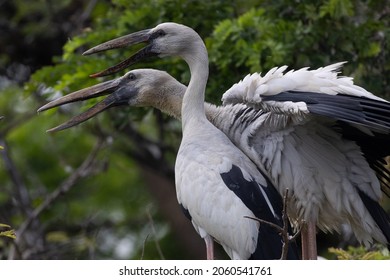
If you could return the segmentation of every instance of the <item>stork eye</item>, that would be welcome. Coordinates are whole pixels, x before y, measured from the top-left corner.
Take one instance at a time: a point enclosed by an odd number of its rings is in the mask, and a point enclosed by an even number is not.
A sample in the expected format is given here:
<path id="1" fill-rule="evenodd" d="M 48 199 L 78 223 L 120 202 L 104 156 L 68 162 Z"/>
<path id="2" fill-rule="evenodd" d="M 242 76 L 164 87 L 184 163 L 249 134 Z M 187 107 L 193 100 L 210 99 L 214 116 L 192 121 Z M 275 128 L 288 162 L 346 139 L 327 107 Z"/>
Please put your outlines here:
<path id="1" fill-rule="evenodd" d="M 135 74 L 131 73 L 127 76 L 128 81 L 129 80 L 132 81 L 136 79 L 136 78 Z"/>
<path id="2" fill-rule="evenodd" d="M 152 39 L 159 38 L 157 37 L 162 37 L 166 35 L 165 31 L 161 29 L 157 30 L 152 36 Z"/>
<path id="3" fill-rule="evenodd" d="M 160 37 L 161 37 L 166 35 L 165 31 L 160 29 L 160 30 L 157 31 L 157 35 Z"/>

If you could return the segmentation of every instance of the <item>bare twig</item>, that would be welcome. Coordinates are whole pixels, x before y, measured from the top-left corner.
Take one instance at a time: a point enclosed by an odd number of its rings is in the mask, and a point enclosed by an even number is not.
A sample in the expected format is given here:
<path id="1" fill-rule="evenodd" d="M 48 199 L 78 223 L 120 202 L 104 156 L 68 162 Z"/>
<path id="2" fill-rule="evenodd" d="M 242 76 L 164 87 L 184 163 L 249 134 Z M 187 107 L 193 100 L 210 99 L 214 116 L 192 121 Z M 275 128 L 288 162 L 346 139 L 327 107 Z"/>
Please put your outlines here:
<path id="1" fill-rule="evenodd" d="M 88 4 L 83 12 L 80 16 L 79 25 L 79 29 L 83 24 L 84 26 L 85 21 L 88 19 L 97 3 L 97 0 L 90 0 Z"/>
<path id="2" fill-rule="evenodd" d="M 282 254 L 281 259 L 283 260 L 287 259 L 288 248 L 290 235 L 289 236 L 288 227 L 289 222 L 288 219 L 287 211 L 288 191 L 290 190 L 286 189 L 283 199 L 283 209 L 282 214 L 283 226 L 283 230 L 281 233 L 283 241 L 282 250 Z"/>
<path id="3" fill-rule="evenodd" d="M 148 236 L 146 236 L 144 241 L 143 244 L 142 248 L 141 255 L 140 259 L 143 260 L 144 258 L 145 249 L 146 243 L 149 237 L 149 234 L 146 235 Z"/>
<path id="4" fill-rule="evenodd" d="M 33 211 L 31 199 L 28 189 L 25 183 L 22 175 L 19 171 L 11 156 L 10 147 L 8 147 L 7 143 L 2 133 L 0 135 L 0 145 L 5 149 L 1 152 L 3 159 L 6 171 L 7 171 L 12 182 L 13 182 L 14 188 L 12 189 L 14 201 L 18 209 L 25 217 L 29 217 Z M 40 233 L 41 225 L 39 220 L 35 220 L 30 222 L 34 222 L 32 227 L 33 227 L 32 233 L 28 237 L 30 238 L 23 238 L 17 233 L 17 239 L 12 242 L 13 245 L 9 255 L 12 260 L 15 252 L 20 252 L 19 245 L 24 240 L 28 243 L 27 239 L 34 240 L 34 246 L 39 247 L 42 243 L 42 239 Z"/>
<path id="5" fill-rule="evenodd" d="M 275 223 L 269 222 L 265 220 L 253 217 L 245 216 L 243 217 L 255 220 L 261 223 L 266 224 L 276 229 L 281 235 L 283 240 L 281 260 L 283 260 L 287 259 L 288 250 L 288 246 L 290 242 L 295 240 L 299 234 L 300 230 L 292 236 L 289 233 L 289 223 L 287 211 L 288 199 L 288 190 L 287 188 L 283 197 L 283 208 L 282 215 L 283 227 L 281 227 Z"/>
<path id="6" fill-rule="evenodd" d="M 301 231 L 299 229 L 292 237 L 289 233 L 289 221 L 287 212 L 288 198 L 288 194 L 289 190 L 287 188 L 286 190 L 283 199 L 283 210 L 282 214 L 283 226 L 283 231 L 281 232 L 283 240 L 282 253 L 281 259 L 283 260 L 287 259 L 288 247 L 289 243 L 295 240 Z"/>
<path id="7" fill-rule="evenodd" d="M 13 189 L 15 196 L 17 205 L 22 211 L 24 215 L 29 216 L 32 210 L 31 199 L 29 193 L 25 184 L 22 176 L 19 172 L 10 154 L 10 149 L 1 134 L 0 139 L 0 144 L 3 148 L 2 154 L 5 168 L 9 175 L 14 185 Z"/>
<path id="8" fill-rule="evenodd" d="M 158 241 L 157 238 L 157 233 L 155 229 L 153 219 L 150 213 L 150 211 L 151 210 L 147 209 L 147 214 L 154 236 L 155 245 L 160 257 L 160 259 L 165 260 L 165 258 L 162 251 Z"/>
<path id="9" fill-rule="evenodd" d="M 259 218 L 247 216 L 244 216 L 244 218 L 246 218 L 254 220 L 259 222 L 260 223 L 266 224 L 274 228 L 279 232 L 283 232 L 284 229 L 276 224 Z"/>
<path id="10" fill-rule="evenodd" d="M 24 222 L 19 228 L 17 232 L 20 237 L 28 228 L 32 222 L 37 219 L 40 214 L 45 210 L 49 208 L 60 196 L 70 191 L 79 179 L 88 176 L 95 170 L 94 166 L 97 154 L 103 144 L 103 140 L 99 140 L 91 152 L 81 165 L 56 189 L 52 192 L 46 196 L 45 200 L 36 208 L 32 212 Z"/>

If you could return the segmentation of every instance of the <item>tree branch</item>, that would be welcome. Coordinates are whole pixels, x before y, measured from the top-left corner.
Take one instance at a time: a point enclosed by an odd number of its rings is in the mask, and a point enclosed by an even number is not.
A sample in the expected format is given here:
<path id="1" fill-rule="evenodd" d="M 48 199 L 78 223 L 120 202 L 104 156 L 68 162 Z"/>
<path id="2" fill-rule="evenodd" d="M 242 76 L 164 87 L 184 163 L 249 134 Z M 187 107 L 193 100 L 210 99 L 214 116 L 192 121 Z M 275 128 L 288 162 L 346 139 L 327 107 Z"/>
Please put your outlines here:
<path id="1" fill-rule="evenodd" d="M 103 144 L 103 140 L 99 139 L 97 143 L 88 156 L 80 166 L 55 190 L 46 196 L 45 200 L 36 208 L 32 212 L 20 227 L 17 231 L 18 236 L 23 235 L 33 221 L 38 218 L 40 214 L 51 206 L 60 196 L 69 192 L 79 179 L 86 177 L 92 174 L 95 169 L 96 159 L 98 153 Z"/>
<path id="2" fill-rule="evenodd" d="M 31 211 L 32 211 L 31 200 L 29 193 L 25 184 L 22 176 L 19 172 L 10 154 L 10 149 L 2 134 L 0 136 L 0 144 L 3 148 L 2 154 L 5 167 L 15 187 L 13 190 L 15 194 L 14 196 L 18 207 L 19 207 L 26 216 L 30 215 Z"/>
<path id="3" fill-rule="evenodd" d="M 288 246 L 290 242 L 295 240 L 299 234 L 300 230 L 292 236 L 290 236 L 289 231 L 289 221 L 287 212 L 288 198 L 288 190 L 287 188 L 283 197 L 283 206 L 282 215 L 283 227 L 281 227 L 275 223 L 269 222 L 265 220 L 253 217 L 245 216 L 244 217 L 244 218 L 248 218 L 270 226 L 276 229 L 281 235 L 283 240 L 281 260 L 283 260 L 287 259 L 288 250 Z"/>
<path id="4" fill-rule="evenodd" d="M 161 260 L 165 260 L 165 258 L 160 246 L 159 241 L 158 243 L 156 228 L 155 230 L 153 219 L 150 213 L 150 209 L 147 209 L 146 211 L 151 227 L 152 231 L 154 235 L 154 239 L 156 248 Z"/>

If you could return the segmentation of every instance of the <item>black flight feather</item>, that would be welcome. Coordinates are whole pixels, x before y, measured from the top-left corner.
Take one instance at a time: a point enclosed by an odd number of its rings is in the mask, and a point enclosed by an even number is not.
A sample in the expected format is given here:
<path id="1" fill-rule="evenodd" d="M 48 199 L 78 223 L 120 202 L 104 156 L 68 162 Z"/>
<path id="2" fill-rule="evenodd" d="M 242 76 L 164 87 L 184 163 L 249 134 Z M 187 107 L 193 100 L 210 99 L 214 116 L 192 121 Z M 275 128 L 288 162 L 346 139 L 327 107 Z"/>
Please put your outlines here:
<path id="1" fill-rule="evenodd" d="M 267 182 L 268 186 L 262 186 L 254 180 L 250 181 L 245 179 L 241 170 L 238 166 L 234 165 L 227 173 L 221 173 L 221 176 L 226 186 L 237 195 L 246 206 L 252 211 L 256 218 L 268 221 L 277 225 L 283 227 L 282 215 L 283 205 L 283 199 L 270 182 Z M 274 228 L 261 222 L 259 229 L 257 247 L 250 259 L 279 259 L 282 254 L 282 239 L 280 233 Z M 299 251 L 297 245 L 290 241 L 287 259 L 299 259 Z M 272 212 L 260 188 L 262 188 L 272 205 L 275 215 Z"/>

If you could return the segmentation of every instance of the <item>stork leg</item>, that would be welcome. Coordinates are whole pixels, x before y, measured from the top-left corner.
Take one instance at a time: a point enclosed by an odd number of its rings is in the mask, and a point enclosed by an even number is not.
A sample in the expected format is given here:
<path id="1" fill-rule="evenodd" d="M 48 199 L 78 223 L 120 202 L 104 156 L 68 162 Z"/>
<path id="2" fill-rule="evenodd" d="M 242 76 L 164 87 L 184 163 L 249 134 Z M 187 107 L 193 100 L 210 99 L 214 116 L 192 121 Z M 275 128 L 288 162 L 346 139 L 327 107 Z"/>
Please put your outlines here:
<path id="1" fill-rule="evenodd" d="M 302 256 L 302 260 L 307 260 L 308 258 L 308 250 L 307 245 L 308 245 L 306 241 L 308 238 L 308 232 L 306 223 L 305 221 L 302 225 L 300 232 L 301 234 L 301 238 Z"/>
<path id="2" fill-rule="evenodd" d="M 206 235 L 204 238 L 204 239 L 206 246 L 207 260 L 214 260 L 214 243 L 213 239 L 210 235 Z"/>
<path id="3" fill-rule="evenodd" d="M 302 247 L 302 259 L 305 260 L 316 260 L 317 258 L 317 254 L 316 233 L 316 223 L 311 221 L 311 222 L 304 223 L 301 233 Z"/>

